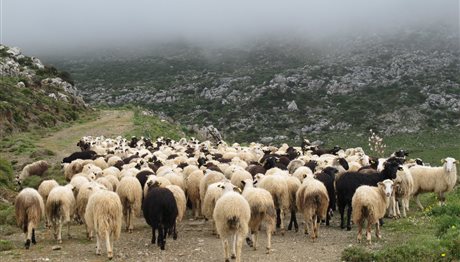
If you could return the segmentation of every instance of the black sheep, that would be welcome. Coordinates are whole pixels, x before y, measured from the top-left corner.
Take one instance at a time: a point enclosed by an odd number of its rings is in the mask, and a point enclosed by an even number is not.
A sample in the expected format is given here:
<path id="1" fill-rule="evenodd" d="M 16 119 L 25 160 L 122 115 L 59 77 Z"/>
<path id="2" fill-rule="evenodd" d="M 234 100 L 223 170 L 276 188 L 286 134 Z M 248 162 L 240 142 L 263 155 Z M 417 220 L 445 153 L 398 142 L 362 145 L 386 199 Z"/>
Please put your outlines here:
<path id="1" fill-rule="evenodd" d="M 70 156 L 63 158 L 62 163 L 70 163 L 75 160 L 77 159 L 81 159 L 84 160 L 89 159 L 93 160 L 97 157 L 97 153 L 94 151 L 88 150 L 90 151 L 73 152 Z"/>
<path id="2" fill-rule="evenodd" d="M 336 209 L 336 199 L 334 183 L 335 181 L 335 176 L 338 171 L 336 168 L 332 167 L 326 167 L 319 173 L 315 175 L 315 178 L 320 181 L 324 184 L 327 190 L 329 199 L 329 203 L 328 210 L 326 218 L 326 224 L 328 227 L 332 212 Z"/>
<path id="3" fill-rule="evenodd" d="M 166 238 L 166 233 L 173 231 L 173 240 L 177 240 L 176 223 L 178 212 L 176 201 L 172 192 L 168 189 L 149 185 L 148 193 L 143 202 L 143 214 L 146 221 L 152 228 L 152 236 L 151 243 L 155 245 L 156 239 L 156 235 L 155 231 L 158 230 L 158 236 L 157 243 L 161 250 L 165 250 Z"/>
<path id="4" fill-rule="evenodd" d="M 344 214 L 345 208 L 348 204 L 347 221 L 347 230 L 351 230 L 351 226 L 350 222 L 352 209 L 351 202 L 352 202 L 352 198 L 357 188 L 362 185 L 377 186 L 377 183 L 382 181 L 386 179 L 396 179 L 396 173 L 398 170 L 402 170 L 400 163 L 394 159 L 390 158 L 385 162 L 383 172 L 376 172 L 365 174 L 358 172 L 347 172 L 338 178 L 336 182 L 337 200 L 338 207 L 341 217 L 341 228 L 345 228 L 344 221 Z"/>

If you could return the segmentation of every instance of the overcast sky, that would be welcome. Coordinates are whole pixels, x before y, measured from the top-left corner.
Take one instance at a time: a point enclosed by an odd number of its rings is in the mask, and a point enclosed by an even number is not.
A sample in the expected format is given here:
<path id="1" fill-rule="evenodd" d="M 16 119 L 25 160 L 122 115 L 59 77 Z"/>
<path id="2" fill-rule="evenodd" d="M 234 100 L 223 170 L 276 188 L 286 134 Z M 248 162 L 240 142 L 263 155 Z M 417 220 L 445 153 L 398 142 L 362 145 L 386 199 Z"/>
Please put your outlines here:
<path id="1" fill-rule="evenodd" d="M 7 45 L 20 47 L 26 53 L 38 53 L 52 49 L 82 49 L 100 45 L 132 44 L 150 41 L 165 41 L 176 38 L 193 41 L 212 42 L 241 40 L 261 35 L 286 33 L 302 36 L 318 36 L 353 30 L 366 30 L 370 32 L 391 28 L 398 25 L 431 23 L 441 21 L 459 25 L 459 0 L 279 0 L 152 0 L 148 1 L 132 0 L 1 0 L 1 42 Z"/>

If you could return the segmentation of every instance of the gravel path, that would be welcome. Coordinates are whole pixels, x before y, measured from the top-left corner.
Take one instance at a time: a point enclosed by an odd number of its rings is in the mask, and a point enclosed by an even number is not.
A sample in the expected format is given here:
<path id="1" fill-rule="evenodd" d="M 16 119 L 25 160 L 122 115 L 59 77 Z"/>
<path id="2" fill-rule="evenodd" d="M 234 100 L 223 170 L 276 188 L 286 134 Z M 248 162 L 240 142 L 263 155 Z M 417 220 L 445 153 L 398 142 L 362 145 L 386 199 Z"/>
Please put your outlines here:
<path id="1" fill-rule="evenodd" d="M 151 230 L 142 217 L 135 220 L 135 231 L 131 234 L 123 231 L 119 240 L 114 243 L 114 261 L 223 261 L 221 241 L 211 231 L 210 221 L 185 219 L 178 227 L 178 240 L 167 239 L 166 250 L 162 252 L 157 245 L 150 245 Z M 337 217 L 336 216 L 332 227 L 321 226 L 319 239 L 315 242 L 311 241 L 308 236 L 300 232 L 296 233 L 288 231 L 284 236 L 277 234 L 272 237 L 272 254 L 265 254 L 266 236 L 262 231 L 259 238 L 259 249 L 254 251 L 244 243 L 242 254 L 242 261 L 339 261 L 342 250 L 354 241 L 356 232 L 341 231 L 338 227 Z M 103 249 L 103 256 L 95 256 L 95 240 L 91 242 L 85 239 L 86 234 L 84 226 L 71 226 L 71 239 L 67 239 L 67 230 L 63 230 L 63 242 L 61 251 L 52 249 L 56 244 L 52 237 L 52 233 L 42 229 L 37 232 L 37 245 L 32 246 L 30 250 L 22 249 L 24 237 L 20 232 L 5 237 L 16 245 L 18 249 L 2 252 L 2 261 L 107 261 L 104 244 Z"/>

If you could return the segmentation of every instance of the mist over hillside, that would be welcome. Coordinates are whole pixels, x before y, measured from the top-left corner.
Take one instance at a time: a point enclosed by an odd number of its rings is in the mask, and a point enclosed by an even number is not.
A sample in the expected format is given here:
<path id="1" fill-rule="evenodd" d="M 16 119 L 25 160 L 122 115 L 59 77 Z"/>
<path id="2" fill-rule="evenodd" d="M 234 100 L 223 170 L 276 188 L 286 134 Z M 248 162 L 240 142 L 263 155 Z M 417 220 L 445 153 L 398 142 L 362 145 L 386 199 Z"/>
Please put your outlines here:
<path id="1" fill-rule="evenodd" d="M 324 132 L 365 133 L 370 127 L 386 134 L 416 132 L 423 129 L 444 129 L 455 128 L 460 125 L 460 85 L 459 36 L 455 26 L 447 24 L 435 24 L 428 26 L 402 27 L 397 30 L 374 33 L 343 35 L 311 40 L 303 38 L 263 37 L 234 46 L 210 46 L 182 41 L 176 41 L 124 50 L 108 49 L 92 56 L 68 59 L 54 57 L 49 60 L 73 74 L 79 88 L 89 103 L 116 106 L 131 104 L 144 106 L 161 115 L 187 125 L 192 129 L 213 125 L 223 133 L 225 139 L 244 141 L 256 140 L 266 142 L 297 141 L 302 137 Z"/>

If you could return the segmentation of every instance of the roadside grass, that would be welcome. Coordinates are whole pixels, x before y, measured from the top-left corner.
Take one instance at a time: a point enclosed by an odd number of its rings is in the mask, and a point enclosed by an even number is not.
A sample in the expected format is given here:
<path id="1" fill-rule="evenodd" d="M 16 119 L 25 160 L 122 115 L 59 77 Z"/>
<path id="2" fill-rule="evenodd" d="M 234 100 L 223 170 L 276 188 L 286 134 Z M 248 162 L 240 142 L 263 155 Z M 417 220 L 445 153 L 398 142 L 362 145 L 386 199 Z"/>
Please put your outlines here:
<path id="1" fill-rule="evenodd" d="M 424 130 L 414 134 L 396 134 L 388 136 L 378 135 L 383 138 L 383 143 L 387 145 L 384 155 L 385 157 L 400 149 L 408 150 L 409 154 L 409 158 L 420 158 L 433 166 L 440 166 L 440 160 L 449 156 L 460 160 L 460 133 L 453 130 Z M 324 141 L 326 147 L 331 147 L 335 145 L 339 145 L 343 148 L 356 147 L 362 147 L 367 154 L 375 156 L 370 150 L 368 143 L 369 132 L 344 133 L 332 132 L 328 132 L 324 134 L 312 136 L 309 140 L 312 142 L 318 139 Z"/>
<path id="2" fill-rule="evenodd" d="M 423 211 L 419 210 L 414 201 L 410 202 L 411 210 L 406 218 L 402 218 L 395 220 L 386 219 L 382 230 L 383 234 L 383 240 L 377 241 L 378 245 L 370 244 L 372 245 L 354 243 L 342 252 L 342 261 L 414 261 L 418 262 L 433 261 L 460 261 L 460 190 L 458 186 L 454 191 L 447 194 L 446 206 L 439 207 L 435 195 L 430 193 L 421 196 L 421 201 L 425 208 Z"/>
<path id="3" fill-rule="evenodd" d="M 134 125 L 134 129 L 126 133 L 125 137 L 137 136 L 138 137 L 142 136 L 150 138 L 153 140 L 159 137 L 172 138 L 170 139 L 178 140 L 183 137 L 190 135 L 185 133 L 183 128 L 178 125 L 170 123 L 164 119 L 160 119 L 158 116 L 149 114 L 148 112 L 143 110 L 137 107 L 134 111 L 134 116 L 133 121 Z"/>

